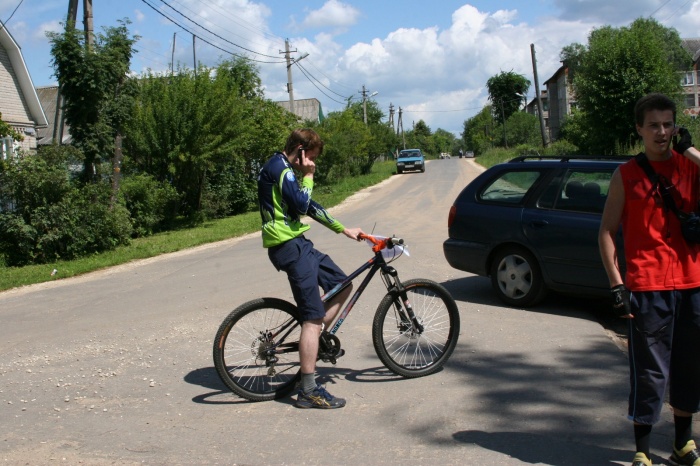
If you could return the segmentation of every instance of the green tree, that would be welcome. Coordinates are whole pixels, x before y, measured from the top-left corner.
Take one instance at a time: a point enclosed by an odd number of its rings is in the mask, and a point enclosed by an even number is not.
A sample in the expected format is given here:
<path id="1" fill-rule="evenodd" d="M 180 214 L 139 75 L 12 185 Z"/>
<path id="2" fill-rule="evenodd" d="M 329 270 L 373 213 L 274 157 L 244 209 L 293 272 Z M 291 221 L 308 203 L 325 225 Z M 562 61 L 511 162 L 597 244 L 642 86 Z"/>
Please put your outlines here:
<path id="1" fill-rule="evenodd" d="M 96 35 L 92 47 L 85 40 L 84 33 L 76 30 L 74 23 L 69 23 L 63 33 L 47 33 L 51 43 L 52 63 L 64 100 L 63 106 L 66 122 L 70 127 L 70 131 L 74 144 L 84 153 L 84 180 L 91 179 L 93 174 L 100 172 L 100 162 L 111 158 L 115 147 L 115 139 L 119 136 L 122 127 L 131 114 L 133 86 L 129 85 L 127 77 L 130 69 L 130 60 L 134 52 L 133 46 L 138 37 L 130 37 L 127 28 L 129 20 L 123 20 L 118 27 L 104 28 L 105 33 Z"/>
<path id="2" fill-rule="evenodd" d="M 433 144 L 437 153 L 451 153 L 454 143 L 455 137 L 452 133 L 445 130 L 439 127 L 432 136 L 433 140 Z"/>
<path id="3" fill-rule="evenodd" d="M 4 121 L 2 119 L 2 114 L 0 111 L 0 138 L 5 138 L 3 137 L 9 136 L 13 139 L 17 141 L 23 141 L 23 136 L 16 131 L 9 125 Z"/>
<path id="4" fill-rule="evenodd" d="M 506 138 L 508 145 L 513 146 L 524 144 L 534 146 L 541 146 L 541 136 L 538 117 L 523 111 L 512 114 L 508 119 L 505 128 Z M 502 141 L 503 133 L 503 126 L 499 125 L 494 134 L 498 137 L 500 141 L 498 145 L 505 145 L 506 141 Z"/>
<path id="5" fill-rule="evenodd" d="M 463 145 L 465 151 L 469 150 L 473 151 L 475 155 L 479 155 L 494 146 L 494 142 L 496 138 L 493 118 L 492 105 L 487 105 L 477 114 L 464 122 L 462 137 Z"/>
<path id="6" fill-rule="evenodd" d="M 590 34 L 585 51 L 577 50 L 577 65 L 573 86 L 581 116 L 581 122 L 576 127 L 585 128 L 586 140 L 571 140 L 580 147 L 592 153 L 616 153 L 627 150 L 636 139 L 633 117 L 633 108 L 638 99 L 651 92 L 661 92 L 679 100 L 681 89 L 677 72 L 690 66 L 690 57 L 682 47 L 680 38 L 676 30 L 667 28 L 653 19 L 639 18 L 628 27 L 614 28 L 607 26 L 595 30 Z"/>
<path id="7" fill-rule="evenodd" d="M 127 127 L 125 171 L 129 173 L 148 173 L 156 180 L 169 182 L 181 196 L 180 214 L 191 217 L 202 213 L 204 217 L 223 216 L 248 211 L 254 206 L 256 195 L 255 177 L 261 165 L 276 150 L 280 150 L 296 121 L 291 114 L 272 102 L 263 99 L 257 70 L 248 60 L 238 59 L 233 61 L 223 61 L 214 69 L 201 67 L 196 71 L 180 68 L 174 76 L 165 76 L 147 73 L 138 80 L 138 96 L 134 116 Z"/>
<path id="8" fill-rule="evenodd" d="M 433 143 L 432 130 L 422 119 L 415 123 L 413 128 L 405 133 L 406 148 L 420 148 L 424 154 L 435 156 L 436 154 L 436 150 Z"/>
<path id="9" fill-rule="evenodd" d="M 488 79 L 486 83 L 489 95 L 489 99 L 492 103 L 492 109 L 497 121 L 502 123 L 508 120 L 508 118 L 522 107 L 526 95 L 531 83 L 528 79 L 523 76 L 512 71 L 508 72 L 502 72 Z"/>

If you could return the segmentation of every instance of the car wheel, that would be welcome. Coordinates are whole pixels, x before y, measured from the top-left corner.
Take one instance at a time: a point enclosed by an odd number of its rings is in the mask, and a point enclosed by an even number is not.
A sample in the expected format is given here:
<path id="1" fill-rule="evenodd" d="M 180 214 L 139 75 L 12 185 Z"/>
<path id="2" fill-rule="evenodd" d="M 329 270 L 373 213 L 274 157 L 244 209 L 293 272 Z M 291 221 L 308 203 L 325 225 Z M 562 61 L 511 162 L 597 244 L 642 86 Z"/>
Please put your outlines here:
<path id="1" fill-rule="evenodd" d="M 425 172 L 425 168 L 422 168 L 421 171 L 421 173 L 424 173 Z"/>
<path id="2" fill-rule="evenodd" d="M 401 169 L 397 169 L 397 173 L 400 174 L 402 174 L 403 170 Z"/>
<path id="3" fill-rule="evenodd" d="M 536 259 L 531 253 L 520 247 L 508 246 L 497 252 L 491 266 L 491 277 L 492 285 L 500 299 L 509 305 L 523 307 L 532 306 L 544 298 L 546 291 L 540 269 Z"/>

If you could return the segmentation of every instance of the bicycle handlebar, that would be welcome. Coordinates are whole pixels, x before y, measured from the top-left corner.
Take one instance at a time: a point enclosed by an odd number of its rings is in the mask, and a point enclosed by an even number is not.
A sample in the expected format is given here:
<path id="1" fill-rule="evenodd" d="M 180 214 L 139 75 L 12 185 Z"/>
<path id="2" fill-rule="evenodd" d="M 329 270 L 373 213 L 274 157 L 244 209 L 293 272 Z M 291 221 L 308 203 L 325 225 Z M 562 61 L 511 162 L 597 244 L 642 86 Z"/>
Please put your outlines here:
<path id="1" fill-rule="evenodd" d="M 361 233 L 357 236 L 359 240 L 365 239 L 369 241 L 373 244 L 372 249 L 375 253 L 387 247 L 392 247 L 395 245 L 403 245 L 405 241 L 401 238 L 392 237 L 386 238 L 379 238 L 375 236 Z"/>

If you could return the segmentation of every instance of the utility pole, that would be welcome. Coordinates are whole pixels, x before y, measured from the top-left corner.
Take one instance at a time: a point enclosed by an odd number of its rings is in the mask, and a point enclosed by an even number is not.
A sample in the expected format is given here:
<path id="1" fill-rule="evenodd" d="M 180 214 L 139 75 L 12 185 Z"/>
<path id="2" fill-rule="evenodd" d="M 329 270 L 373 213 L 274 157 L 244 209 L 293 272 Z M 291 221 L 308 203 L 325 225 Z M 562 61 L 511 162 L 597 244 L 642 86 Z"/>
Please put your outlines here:
<path id="1" fill-rule="evenodd" d="M 364 85 L 363 85 L 361 93 L 362 95 L 363 100 L 363 104 L 364 124 L 367 125 L 367 114 L 366 103 L 368 95 L 367 95 L 369 91 L 366 89 Z M 369 96 L 370 97 L 374 96 L 378 94 L 378 92 L 374 91 L 376 92 L 372 92 Z"/>
<path id="2" fill-rule="evenodd" d="M 288 81 L 287 86 L 287 90 L 289 94 L 289 102 L 290 112 L 295 115 L 295 104 L 293 91 L 293 87 L 291 65 L 307 57 L 309 53 L 306 53 L 297 59 L 291 58 L 290 55 L 291 52 L 297 52 L 297 50 L 289 50 L 289 41 L 287 38 L 285 41 L 285 51 L 279 51 L 279 53 L 284 53 L 285 55 Z"/>
<path id="3" fill-rule="evenodd" d="M 389 125 L 391 128 L 393 133 L 394 129 L 395 131 L 394 120 L 394 108 L 393 103 L 390 103 L 389 108 Z"/>
<path id="4" fill-rule="evenodd" d="M 505 116 L 504 109 L 503 99 L 500 99 L 502 113 L 503 123 L 503 132 L 504 142 L 505 148 L 508 148 L 506 133 L 506 120 Z"/>
<path id="5" fill-rule="evenodd" d="M 174 74 L 174 58 L 176 39 L 176 32 L 174 32 L 173 37 L 173 41 L 171 55 L 171 76 L 175 75 Z"/>
<path id="6" fill-rule="evenodd" d="M 397 128 L 397 136 L 400 132 L 402 139 L 403 145 L 403 149 L 406 149 L 405 135 L 403 127 L 402 116 L 402 109 L 403 108 L 399 107 L 399 112 Z"/>
<path id="7" fill-rule="evenodd" d="M 531 52 L 535 85 L 537 108 L 542 139 L 543 147 L 546 148 L 548 144 L 547 136 L 544 121 L 543 109 L 539 84 L 535 51 L 534 44 L 531 44 Z"/>
<path id="8" fill-rule="evenodd" d="M 64 125 L 64 116 L 62 110 L 63 101 L 62 96 L 62 87 L 59 82 L 57 91 L 56 102 L 56 108 L 54 118 L 54 123 L 52 137 L 53 142 L 62 146 Z M 71 27 L 75 27 L 75 23 L 77 19 L 78 0 L 69 0 L 66 24 L 66 28 Z"/>
<path id="9" fill-rule="evenodd" d="M 92 0 L 83 0 L 84 19 L 85 41 L 89 50 L 92 48 L 94 44 L 93 16 Z"/>
<path id="10" fill-rule="evenodd" d="M 365 85 L 364 84 L 362 88 L 363 108 L 363 116 L 364 114 L 363 120 L 365 125 L 367 125 L 367 118 L 366 103 L 367 91 L 365 87 Z"/>

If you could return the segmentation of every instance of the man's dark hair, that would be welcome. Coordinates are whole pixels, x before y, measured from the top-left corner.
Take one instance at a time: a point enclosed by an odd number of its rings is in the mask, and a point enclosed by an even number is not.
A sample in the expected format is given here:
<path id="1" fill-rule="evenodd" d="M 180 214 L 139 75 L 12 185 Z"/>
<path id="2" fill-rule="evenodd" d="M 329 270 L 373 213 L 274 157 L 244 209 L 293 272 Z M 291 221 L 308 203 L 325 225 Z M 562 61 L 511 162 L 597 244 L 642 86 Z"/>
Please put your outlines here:
<path id="1" fill-rule="evenodd" d="M 636 124 L 640 126 L 643 126 L 646 113 L 653 110 L 672 110 L 674 124 L 676 120 L 676 105 L 674 101 L 665 95 L 660 93 L 652 93 L 643 97 L 637 101 L 634 111 Z"/>
<path id="2" fill-rule="evenodd" d="M 288 156 L 295 155 L 300 145 L 303 146 L 304 150 L 312 150 L 319 147 L 319 155 L 322 153 L 324 144 L 319 135 L 313 130 L 309 128 L 303 128 L 301 129 L 297 129 L 292 132 L 288 138 L 285 145 L 285 152 Z"/>

